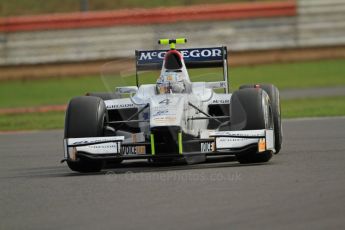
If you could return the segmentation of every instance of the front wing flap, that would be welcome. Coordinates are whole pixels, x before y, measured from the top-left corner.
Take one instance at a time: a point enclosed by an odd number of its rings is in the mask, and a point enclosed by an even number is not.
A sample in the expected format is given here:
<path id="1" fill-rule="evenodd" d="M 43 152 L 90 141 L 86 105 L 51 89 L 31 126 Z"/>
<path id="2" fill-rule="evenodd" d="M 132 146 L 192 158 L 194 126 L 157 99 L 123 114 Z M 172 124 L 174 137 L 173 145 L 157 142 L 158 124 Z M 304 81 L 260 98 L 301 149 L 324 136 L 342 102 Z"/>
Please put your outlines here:
<path id="1" fill-rule="evenodd" d="M 229 131 L 216 131 L 211 133 L 209 136 L 215 138 L 215 145 L 217 150 L 234 150 L 242 148 L 249 145 L 258 144 L 258 152 L 262 152 L 268 150 L 275 151 L 274 146 L 274 131 L 270 129 L 264 129 L 260 130 L 251 130 Z"/>
<path id="2" fill-rule="evenodd" d="M 210 132 L 209 138 L 203 139 L 186 140 L 178 139 L 179 143 L 177 144 L 181 147 L 179 152 L 175 154 L 161 154 L 152 152 L 152 145 L 155 145 L 153 138 L 153 136 L 150 142 L 140 142 L 130 143 L 126 142 L 124 136 L 97 137 L 75 138 L 64 139 L 64 160 L 76 160 L 78 154 L 80 154 L 91 159 L 104 159 L 104 160 L 117 158 L 126 159 L 141 159 L 165 157 L 177 156 L 180 157 L 198 155 L 216 156 L 217 155 L 233 155 L 237 153 L 246 151 L 253 148 L 257 148 L 258 153 L 269 150 L 274 152 L 274 134 L 273 130 L 264 130 L 223 131 Z M 187 148 L 187 146 L 197 146 L 194 148 Z"/>

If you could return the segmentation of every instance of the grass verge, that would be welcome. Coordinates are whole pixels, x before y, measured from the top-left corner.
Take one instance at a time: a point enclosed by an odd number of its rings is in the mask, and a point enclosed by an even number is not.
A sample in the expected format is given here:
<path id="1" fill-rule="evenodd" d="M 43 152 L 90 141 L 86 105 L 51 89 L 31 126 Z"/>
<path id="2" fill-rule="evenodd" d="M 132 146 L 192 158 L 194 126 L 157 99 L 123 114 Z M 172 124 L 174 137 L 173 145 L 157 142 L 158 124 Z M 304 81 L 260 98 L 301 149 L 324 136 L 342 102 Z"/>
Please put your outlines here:
<path id="1" fill-rule="evenodd" d="M 282 100 L 282 114 L 284 118 L 312 117 L 335 116 L 345 116 L 345 97 L 341 96 L 339 97 L 333 97 L 317 98 L 307 99 L 309 98 L 304 99 Z"/>
<path id="2" fill-rule="evenodd" d="M 56 129 L 60 129 L 64 127 L 64 118 L 65 112 L 49 112 L 47 113 L 30 113 L 26 114 L 6 115 L 0 115 L 0 131 L 4 131 L 25 130 L 43 130 Z"/>
<path id="3" fill-rule="evenodd" d="M 100 77 L 92 76 L 73 78 L 57 78 L 38 80 L 18 80 L 3 82 L 0 83 L 0 108 L 6 108 L 36 106 L 58 104 L 66 104 L 73 96 L 83 95 L 87 92 L 108 91 L 114 90 L 115 86 L 127 84 L 135 84 L 135 79 L 131 76 L 123 78 L 114 75 Z M 345 58 L 339 60 L 313 61 L 293 63 L 270 64 L 248 67 L 238 67 L 230 69 L 230 83 L 232 91 L 236 89 L 242 84 L 255 83 L 271 83 L 277 86 L 280 90 L 292 88 L 302 88 L 323 87 L 338 86 L 345 85 Z M 210 69 L 189 70 L 192 81 L 215 81 L 221 79 L 221 71 Z M 142 76 L 142 83 L 154 83 L 159 73 L 154 74 L 149 73 Z"/>
<path id="4" fill-rule="evenodd" d="M 300 99 L 286 100 L 282 100 L 282 114 L 283 118 L 311 117 L 334 116 L 345 116 L 345 97 L 328 97 L 324 98 Z M 56 129 L 60 129 L 64 127 L 64 112 L 50 112 L 48 113 L 38 113 L 15 115 L 0 115 L 0 131 L 15 130 L 35 130 Z"/>

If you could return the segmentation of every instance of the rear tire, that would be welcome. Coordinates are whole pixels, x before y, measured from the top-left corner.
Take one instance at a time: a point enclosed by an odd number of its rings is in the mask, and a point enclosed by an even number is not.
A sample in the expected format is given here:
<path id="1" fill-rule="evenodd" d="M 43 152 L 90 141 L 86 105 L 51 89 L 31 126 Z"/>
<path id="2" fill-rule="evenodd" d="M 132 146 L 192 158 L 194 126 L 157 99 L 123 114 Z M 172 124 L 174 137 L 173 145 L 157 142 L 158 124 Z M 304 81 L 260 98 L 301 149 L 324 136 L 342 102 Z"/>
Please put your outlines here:
<path id="1" fill-rule="evenodd" d="M 264 90 L 268 95 L 270 99 L 274 123 L 275 144 L 275 150 L 276 150 L 275 154 L 279 153 L 281 149 L 283 137 L 282 132 L 281 114 L 280 97 L 278 88 L 271 84 L 257 84 L 253 85 L 244 85 L 240 86 L 240 89 L 251 88 L 260 88 Z"/>
<path id="2" fill-rule="evenodd" d="M 245 89 L 236 91 L 232 94 L 230 106 L 230 130 L 248 130 L 267 129 L 273 127 L 273 122 L 269 98 L 266 92 L 261 89 L 249 89 Z M 268 151 L 257 153 L 257 149 L 255 146 L 254 149 L 243 153 L 237 154 L 236 156 L 238 160 L 241 164 L 254 163 L 258 163 L 267 162 L 271 159 L 272 155 L 272 151 Z"/>
<path id="3" fill-rule="evenodd" d="M 106 107 L 103 100 L 99 98 L 95 97 L 87 96 L 83 96 L 74 98 L 69 102 L 65 118 L 65 130 L 64 137 L 67 138 L 98 137 L 104 136 L 104 122 L 107 121 L 107 112 Z M 81 172 L 98 172 L 102 169 L 103 161 L 97 160 L 91 160 L 87 158 L 83 157 L 78 157 L 77 161 L 68 160 L 67 163 L 70 169 L 74 171 Z"/>
<path id="4" fill-rule="evenodd" d="M 99 92 L 90 92 L 92 93 L 87 93 L 86 96 L 91 96 L 101 98 L 103 100 L 108 100 L 121 98 L 121 96 L 120 95 L 115 93 Z"/>

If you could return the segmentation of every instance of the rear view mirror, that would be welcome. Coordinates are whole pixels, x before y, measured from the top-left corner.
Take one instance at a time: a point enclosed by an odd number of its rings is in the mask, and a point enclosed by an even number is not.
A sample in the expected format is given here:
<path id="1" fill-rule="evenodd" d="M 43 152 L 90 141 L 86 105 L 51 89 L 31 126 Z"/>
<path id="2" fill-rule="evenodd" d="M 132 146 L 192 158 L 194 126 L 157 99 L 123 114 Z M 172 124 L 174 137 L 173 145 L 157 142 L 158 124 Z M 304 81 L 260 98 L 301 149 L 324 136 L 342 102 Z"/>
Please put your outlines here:
<path id="1" fill-rule="evenodd" d="M 225 81 L 220 81 L 216 82 L 205 82 L 205 87 L 211 89 L 223 89 L 225 88 L 226 90 L 227 86 L 227 82 Z"/>
<path id="2" fill-rule="evenodd" d="M 122 87 L 116 87 L 115 92 L 121 94 L 134 94 L 138 91 L 138 87 L 136 86 L 126 86 Z"/>

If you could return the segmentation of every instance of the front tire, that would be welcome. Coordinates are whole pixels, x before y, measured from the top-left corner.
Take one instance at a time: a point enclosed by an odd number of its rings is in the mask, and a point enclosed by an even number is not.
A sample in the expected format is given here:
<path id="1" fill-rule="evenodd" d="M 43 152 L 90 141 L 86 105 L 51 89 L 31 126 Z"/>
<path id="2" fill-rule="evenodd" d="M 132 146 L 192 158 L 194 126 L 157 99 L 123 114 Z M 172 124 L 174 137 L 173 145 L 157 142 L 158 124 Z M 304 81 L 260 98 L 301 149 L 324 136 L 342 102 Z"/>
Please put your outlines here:
<path id="1" fill-rule="evenodd" d="M 121 98 L 121 95 L 116 93 L 102 92 L 90 92 L 85 94 L 87 95 L 85 96 L 89 96 L 101 98 L 103 101 L 117 99 Z M 108 163 L 111 164 L 118 164 L 122 163 L 123 160 L 121 159 L 117 159 L 112 161 Z M 106 132 L 103 134 L 107 136 L 111 135 L 114 135 L 114 133 L 110 132 Z"/>
<path id="2" fill-rule="evenodd" d="M 74 98 L 69 102 L 65 118 L 65 128 L 64 137 L 67 138 L 98 137 L 104 136 L 104 122 L 107 121 L 107 112 L 106 107 L 103 100 L 97 97 L 85 96 Z M 79 172 L 98 172 L 102 169 L 103 161 L 97 160 L 91 160 L 87 158 L 83 157 L 78 157 L 76 161 L 66 160 L 68 165 L 71 170 Z"/>
<path id="3" fill-rule="evenodd" d="M 272 114 L 270 107 L 270 102 L 267 93 L 261 89 L 249 89 L 245 89 L 236 91 L 232 94 L 230 106 L 230 130 L 247 130 L 268 129 L 273 127 L 273 123 Z M 252 150 L 242 153 L 236 155 L 237 159 L 241 164 L 256 163 L 260 163 L 267 162 L 271 159 L 272 155 L 272 151 L 267 151 L 258 153 L 256 146 Z"/>
<path id="4" fill-rule="evenodd" d="M 255 84 L 253 85 L 244 85 L 240 86 L 240 89 L 251 88 L 260 88 L 264 90 L 268 95 L 270 99 L 274 123 L 275 146 L 275 150 L 276 150 L 275 154 L 279 153 L 281 149 L 283 136 L 282 133 L 281 113 L 280 98 L 279 92 L 278 88 L 271 84 Z"/>

